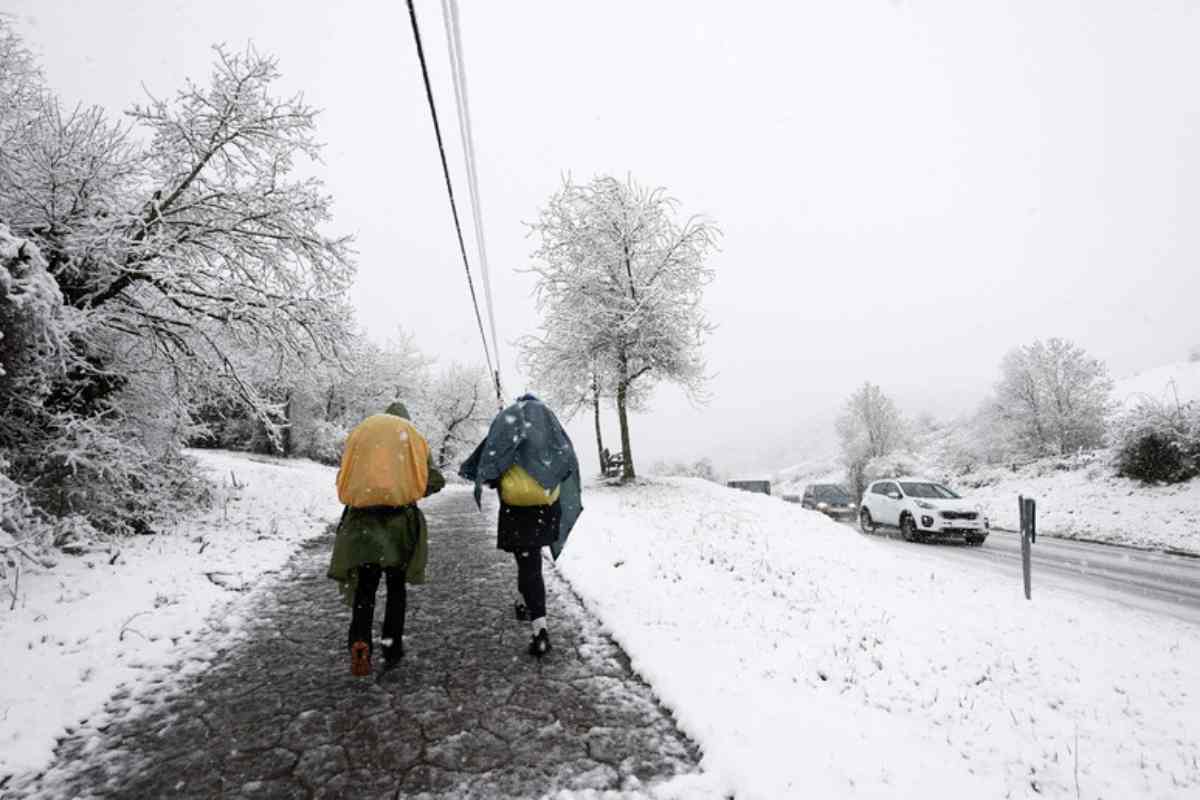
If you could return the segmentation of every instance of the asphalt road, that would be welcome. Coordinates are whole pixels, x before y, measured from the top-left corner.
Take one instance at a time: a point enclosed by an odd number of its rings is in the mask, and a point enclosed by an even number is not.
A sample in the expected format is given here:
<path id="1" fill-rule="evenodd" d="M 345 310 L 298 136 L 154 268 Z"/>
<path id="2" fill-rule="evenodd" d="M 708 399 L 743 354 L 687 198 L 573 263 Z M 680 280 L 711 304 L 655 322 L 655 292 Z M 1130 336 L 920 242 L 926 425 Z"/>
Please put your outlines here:
<path id="1" fill-rule="evenodd" d="M 1036 600 L 1039 588 L 1051 587 L 1115 601 L 1153 613 L 1170 615 L 1200 625 L 1200 559 L 1048 537 L 1039 536 L 1032 549 L 1033 596 Z M 1020 535 L 993 530 L 983 546 L 973 547 L 956 542 L 908 543 L 895 538 L 885 538 L 886 545 L 927 553 L 929 557 L 985 564 L 1012 577 L 1014 587 L 1021 588 Z"/>

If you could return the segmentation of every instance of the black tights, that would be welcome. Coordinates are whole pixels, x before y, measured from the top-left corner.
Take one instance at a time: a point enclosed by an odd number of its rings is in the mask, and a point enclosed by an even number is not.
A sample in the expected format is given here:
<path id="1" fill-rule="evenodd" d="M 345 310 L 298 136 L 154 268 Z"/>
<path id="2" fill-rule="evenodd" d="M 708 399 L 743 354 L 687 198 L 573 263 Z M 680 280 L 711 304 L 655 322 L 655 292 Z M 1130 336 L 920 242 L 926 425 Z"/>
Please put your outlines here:
<path id="1" fill-rule="evenodd" d="M 382 572 L 386 574 L 387 595 L 382 633 L 382 639 L 391 640 L 392 645 L 384 647 L 385 656 L 401 652 L 406 610 L 406 569 L 402 567 L 383 568 L 378 564 L 361 564 L 358 569 L 358 578 L 349 633 L 349 646 L 356 641 L 364 641 L 371 645 L 375 599 Z"/>
<path id="2" fill-rule="evenodd" d="M 542 572 L 542 556 L 540 548 L 534 548 L 527 551 L 518 551 L 514 553 L 518 569 L 518 588 L 521 595 L 529 612 L 530 619 L 535 620 L 545 616 L 546 610 L 545 589 Z"/>

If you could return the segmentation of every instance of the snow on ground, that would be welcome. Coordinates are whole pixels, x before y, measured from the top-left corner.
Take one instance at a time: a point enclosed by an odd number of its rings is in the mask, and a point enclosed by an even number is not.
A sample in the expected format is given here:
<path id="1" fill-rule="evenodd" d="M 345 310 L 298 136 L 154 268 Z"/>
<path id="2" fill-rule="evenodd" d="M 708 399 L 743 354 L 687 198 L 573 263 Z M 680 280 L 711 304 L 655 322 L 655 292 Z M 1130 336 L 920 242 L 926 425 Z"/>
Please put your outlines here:
<path id="1" fill-rule="evenodd" d="M 1026 602 L 1018 585 L 981 566 L 930 562 L 917 548 L 910 555 L 780 500 L 686 479 L 661 479 L 623 488 L 594 488 L 585 494 L 585 510 L 558 567 L 632 657 L 633 663 L 704 751 L 703 767 L 741 800 L 787 797 L 1198 797 L 1200 785 L 1200 631 L 1181 622 L 1047 588 Z"/>
<path id="2" fill-rule="evenodd" d="M 114 541 L 111 550 L 77 557 L 62 556 L 54 570 L 24 572 L 17 609 L 0 612 L 0 776 L 40 768 L 50 760 L 56 739 L 81 720 L 101 713 L 105 701 L 119 687 L 153 676 L 159 680 L 166 665 L 184 672 L 205 668 L 209 655 L 195 644 L 207 618 L 221 618 L 222 626 L 235 630 L 248 603 L 237 603 L 265 576 L 281 567 L 301 540 L 321 533 L 340 513 L 332 469 L 307 461 L 285 461 L 227 453 L 201 451 L 193 453 L 219 486 L 215 509 L 169 533 Z"/>
<path id="3" fill-rule="evenodd" d="M 1144 548 L 1200 554 L 1200 479 L 1174 485 L 1148 485 L 1114 475 L 1109 463 L 1111 456 L 1106 450 L 1094 454 L 1091 466 L 1068 469 L 1055 458 L 1019 467 L 1015 472 L 1006 468 L 982 470 L 964 477 L 963 483 L 983 484 L 977 488 L 957 484 L 957 490 L 982 505 L 994 525 L 1012 530 L 1018 529 L 1018 496 L 1034 497 L 1038 504 L 1038 531 L 1057 536 L 1115 543 Z"/>

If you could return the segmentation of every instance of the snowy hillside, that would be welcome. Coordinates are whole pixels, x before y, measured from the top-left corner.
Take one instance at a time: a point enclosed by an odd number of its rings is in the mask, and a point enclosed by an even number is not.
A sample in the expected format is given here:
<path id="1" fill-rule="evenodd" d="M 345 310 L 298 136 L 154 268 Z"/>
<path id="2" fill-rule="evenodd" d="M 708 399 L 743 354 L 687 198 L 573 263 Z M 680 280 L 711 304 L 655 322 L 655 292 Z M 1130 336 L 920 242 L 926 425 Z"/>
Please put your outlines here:
<path id="1" fill-rule="evenodd" d="M 1039 531 L 1057 536 L 1122 544 L 1146 548 L 1200 554 L 1200 479 L 1177 485 L 1151 486 L 1113 475 L 1110 451 L 1099 451 L 1091 456 L 1089 465 L 1066 463 L 1071 469 L 1062 469 L 1065 463 L 1058 459 L 1049 459 L 1022 466 L 1015 471 L 1004 468 L 981 470 L 952 481 L 960 491 L 982 504 L 993 524 L 1012 530 L 1018 529 L 1018 495 L 1033 497 L 1038 501 Z"/>
<path id="2" fill-rule="evenodd" d="M 1070 458 L 1048 458 L 1029 463 L 983 467 L 965 472 L 952 467 L 954 448 L 971 434 L 967 421 L 954 419 L 914 433 L 912 449 L 891 458 L 899 471 L 940 480 L 981 503 L 995 525 L 1010 529 L 1017 528 L 1017 499 L 1020 494 L 1038 499 L 1040 528 L 1042 534 L 1200 554 L 1200 478 L 1177 486 L 1152 486 L 1116 476 L 1109 449 Z M 1122 408 L 1146 398 L 1168 402 L 1200 400 L 1200 362 L 1175 362 L 1117 381 L 1111 397 Z M 773 494 L 800 494 L 809 482 L 844 482 L 845 473 L 835 453 L 808 453 L 805 461 L 774 476 Z"/>
<path id="3" fill-rule="evenodd" d="M 1054 535 L 1200 554 L 1200 479 L 1173 486 L 1152 486 L 1114 475 L 1112 451 L 1101 450 L 1072 459 L 1050 458 L 1012 468 L 986 468 L 950 479 L 984 505 L 994 522 L 1009 529 L 1017 528 L 1017 496 L 1022 494 L 1038 499 L 1040 529 Z M 1113 400 L 1124 407 L 1146 397 L 1165 402 L 1200 400 L 1200 362 L 1178 362 L 1155 368 L 1116 382 Z"/>
<path id="4" fill-rule="evenodd" d="M 585 513 L 558 567 L 608 627 L 704 753 L 703 766 L 728 794 L 749 800 L 788 797 L 1186 797 L 1200 792 L 1200 734 L 1192 691 L 1200 682 L 1200 630 L 1179 621 L 1151 617 L 1118 604 L 1047 589 L 1027 603 L 1014 582 L 980 564 L 931 564 L 920 547 L 910 552 L 885 540 L 861 535 L 793 505 L 691 479 L 662 479 L 633 487 L 592 489 Z M 1136 739 L 1130 736 L 1131 713 L 1136 719 Z"/>
<path id="5" fill-rule="evenodd" d="M 1122 404 L 1136 403 L 1139 398 L 1149 397 L 1159 401 L 1173 401 L 1177 398 L 1182 402 L 1200 399 L 1200 360 L 1174 363 L 1148 370 L 1117 382 L 1113 394 L 1114 400 Z"/>
<path id="6" fill-rule="evenodd" d="M 842 483 L 846 471 L 840 464 L 836 455 L 831 454 L 823 457 L 817 457 L 793 465 L 774 474 L 772 478 L 774 495 L 802 494 L 804 485 L 815 482 L 825 482 Z"/>

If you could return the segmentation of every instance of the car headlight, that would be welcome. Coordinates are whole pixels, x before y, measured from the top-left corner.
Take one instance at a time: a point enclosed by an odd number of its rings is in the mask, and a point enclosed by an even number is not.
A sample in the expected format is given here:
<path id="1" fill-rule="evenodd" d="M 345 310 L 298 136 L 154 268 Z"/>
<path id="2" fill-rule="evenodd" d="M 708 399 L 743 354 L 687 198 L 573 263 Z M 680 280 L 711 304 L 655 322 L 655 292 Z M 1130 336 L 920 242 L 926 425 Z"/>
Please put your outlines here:
<path id="1" fill-rule="evenodd" d="M 819 510 L 823 511 L 828 509 L 828 504 L 825 502 L 818 502 L 816 507 L 818 511 Z"/>
<path id="2" fill-rule="evenodd" d="M 918 500 L 916 504 L 919 508 L 927 510 L 932 510 L 936 508 L 934 505 L 925 501 Z"/>

